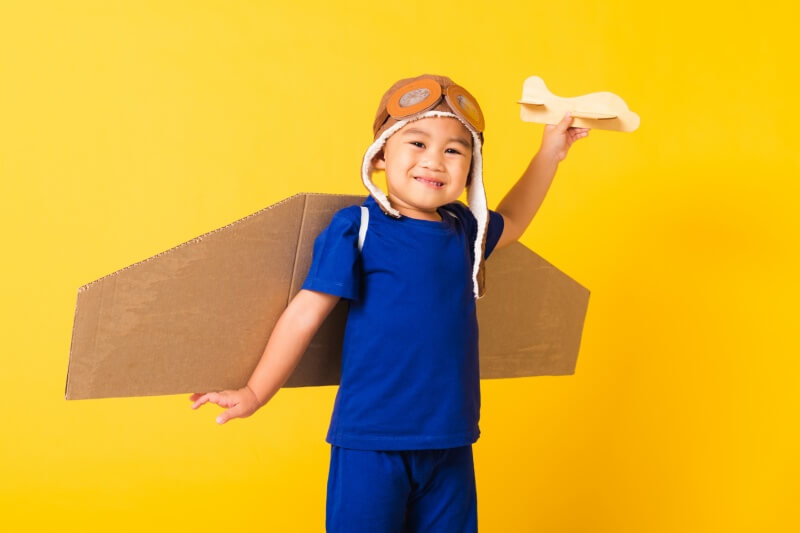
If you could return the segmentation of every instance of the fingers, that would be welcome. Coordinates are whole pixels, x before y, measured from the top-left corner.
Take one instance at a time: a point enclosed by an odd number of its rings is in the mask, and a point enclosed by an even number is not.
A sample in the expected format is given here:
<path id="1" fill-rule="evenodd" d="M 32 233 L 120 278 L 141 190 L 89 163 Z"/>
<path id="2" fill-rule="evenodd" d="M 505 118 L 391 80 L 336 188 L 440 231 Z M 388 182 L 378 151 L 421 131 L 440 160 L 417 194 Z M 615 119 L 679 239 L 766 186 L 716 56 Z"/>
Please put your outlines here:
<path id="1" fill-rule="evenodd" d="M 558 125 L 561 130 L 565 132 L 567 131 L 576 133 L 575 138 L 579 138 L 587 136 L 588 132 L 591 128 L 581 128 L 569 126 L 572 122 L 573 118 L 570 112 L 566 112 L 564 116 Z"/>
<path id="2" fill-rule="evenodd" d="M 216 421 L 219 424 L 223 424 L 232 418 L 236 418 L 244 414 L 244 410 L 241 403 L 229 409 L 217 416 Z"/>
<path id="3" fill-rule="evenodd" d="M 193 406 L 192 404 L 192 409 L 196 409 L 209 401 L 212 393 L 206 393 L 202 394 L 196 393 L 190 396 L 190 400 L 194 401 Z"/>
<path id="4" fill-rule="evenodd" d="M 198 397 L 192 406 L 193 410 L 208 402 L 211 402 L 222 407 L 231 407 L 236 404 L 230 395 L 231 391 L 226 391 L 206 393 Z M 190 399 L 194 397 L 194 394 Z"/>
<path id="5" fill-rule="evenodd" d="M 591 128 L 584 128 L 570 127 L 567 131 L 573 141 L 584 137 L 588 136 L 588 133 Z"/>
<path id="6" fill-rule="evenodd" d="M 564 116 L 558 125 L 559 128 L 562 132 L 567 130 L 573 119 L 570 112 L 566 112 Z"/>
<path id="7" fill-rule="evenodd" d="M 248 416 L 247 406 L 241 402 L 237 401 L 235 394 L 238 391 L 226 390 L 227 391 L 204 393 L 194 393 L 189 398 L 195 401 L 191 408 L 196 409 L 206 403 L 210 402 L 229 409 L 220 414 L 216 418 L 216 422 L 221 425 L 233 418 Z"/>

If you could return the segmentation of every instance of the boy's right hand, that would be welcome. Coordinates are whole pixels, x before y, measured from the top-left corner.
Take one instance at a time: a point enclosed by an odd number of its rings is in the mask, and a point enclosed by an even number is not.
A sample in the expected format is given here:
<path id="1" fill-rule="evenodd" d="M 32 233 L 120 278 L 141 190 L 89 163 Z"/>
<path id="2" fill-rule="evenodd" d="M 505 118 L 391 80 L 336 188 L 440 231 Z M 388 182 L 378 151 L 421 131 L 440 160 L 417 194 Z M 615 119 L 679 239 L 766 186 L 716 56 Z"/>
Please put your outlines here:
<path id="1" fill-rule="evenodd" d="M 191 395 L 189 399 L 194 402 L 191 409 L 196 409 L 207 402 L 211 402 L 228 409 L 216 417 L 217 424 L 224 424 L 228 420 L 234 418 L 244 418 L 248 417 L 260 408 L 261 404 L 253 391 L 247 386 L 236 390 L 227 390 L 218 392 L 200 393 L 195 393 Z"/>

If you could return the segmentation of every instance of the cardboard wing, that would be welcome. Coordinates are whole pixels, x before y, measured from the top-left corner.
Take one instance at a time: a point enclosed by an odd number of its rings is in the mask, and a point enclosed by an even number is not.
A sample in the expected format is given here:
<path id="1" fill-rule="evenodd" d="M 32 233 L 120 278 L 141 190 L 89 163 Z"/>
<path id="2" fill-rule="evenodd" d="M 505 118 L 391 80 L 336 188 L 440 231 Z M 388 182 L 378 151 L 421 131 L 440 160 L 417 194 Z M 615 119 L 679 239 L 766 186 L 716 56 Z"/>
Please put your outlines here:
<path id="1" fill-rule="evenodd" d="M 362 204 L 365 196 L 301 193 L 78 288 L 65 393 L 67 399 L 163 395 L 239 388 L 245 385 L 259 360 L 273 328 L 286 306 L 302 285 L 310 267 L 315 237 L 327 226 L 334 213 L 345 206 Z M 515 243 L 493 252 L 486 264 L 486 295 L 478 302 L 481 378 L 573 374 L 590 292 L 521 244 Z M 285 387 L 333 385 L 339 384 L 342 342 L 348 302 L 342 299 L 316 334 Z"/>

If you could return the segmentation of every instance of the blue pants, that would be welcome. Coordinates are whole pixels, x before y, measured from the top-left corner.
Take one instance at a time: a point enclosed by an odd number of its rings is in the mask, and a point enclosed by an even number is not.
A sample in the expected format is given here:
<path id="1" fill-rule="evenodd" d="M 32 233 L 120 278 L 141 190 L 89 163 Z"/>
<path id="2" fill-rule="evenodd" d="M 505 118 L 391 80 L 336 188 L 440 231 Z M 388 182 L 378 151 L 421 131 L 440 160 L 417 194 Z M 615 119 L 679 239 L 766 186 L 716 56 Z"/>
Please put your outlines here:
<path id="1" fill-rule="evenodd" d="M 425 532 L 448 533 L 477 533 L 477 500 L 472 445 L 445 449 L 390 451 L 357 450 L 331 445 L 331 456 L 327 490 L 326 517 L 326 532 L 331 533 L 420 533 Z"/>

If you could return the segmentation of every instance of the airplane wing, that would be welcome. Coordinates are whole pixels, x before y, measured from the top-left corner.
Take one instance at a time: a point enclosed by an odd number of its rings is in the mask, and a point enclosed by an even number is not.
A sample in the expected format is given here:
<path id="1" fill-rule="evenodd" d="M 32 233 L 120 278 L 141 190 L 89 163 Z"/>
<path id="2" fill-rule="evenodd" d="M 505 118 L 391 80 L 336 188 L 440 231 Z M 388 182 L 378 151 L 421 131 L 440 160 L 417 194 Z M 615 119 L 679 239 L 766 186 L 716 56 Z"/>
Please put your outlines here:
<path id="1" fill-rule="evenodd" d="M 65 392 L 66 399 L 79 399 L 163 395 L 241 388 L 245 385 L 262 354 L 274 325 L 305 279 L 311 263 L 314 240 L 340 208 L 363 203 L 365 196 L 300 193 L 82 286 L 78 288 Z M 589 291 L 518 242 L 493 252 L 486 264 L 486 296 L 477 301 L 482 379 L 574 374 Z M 348 301 L 342 300 L 326 319 L 284 387 L 337 385 L 340 377 L 341 352 Z"/>

